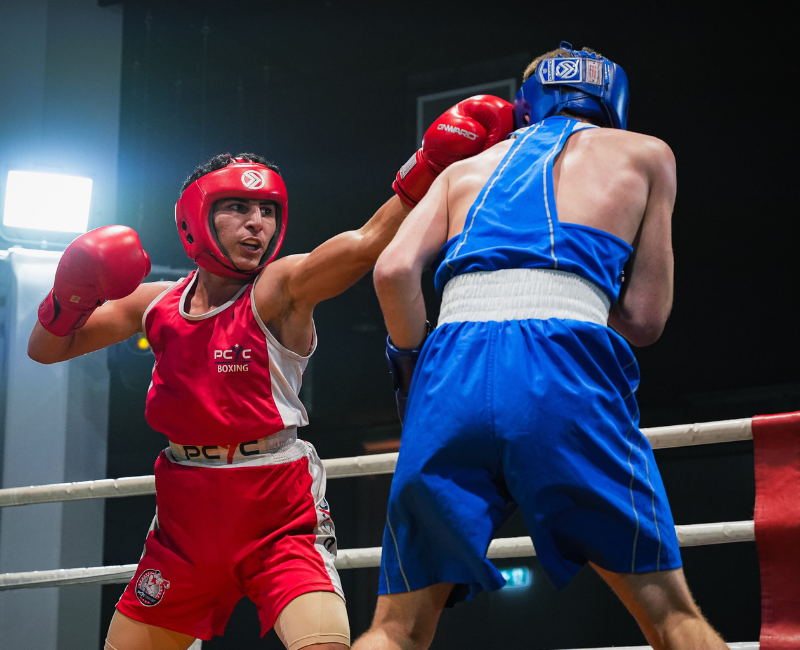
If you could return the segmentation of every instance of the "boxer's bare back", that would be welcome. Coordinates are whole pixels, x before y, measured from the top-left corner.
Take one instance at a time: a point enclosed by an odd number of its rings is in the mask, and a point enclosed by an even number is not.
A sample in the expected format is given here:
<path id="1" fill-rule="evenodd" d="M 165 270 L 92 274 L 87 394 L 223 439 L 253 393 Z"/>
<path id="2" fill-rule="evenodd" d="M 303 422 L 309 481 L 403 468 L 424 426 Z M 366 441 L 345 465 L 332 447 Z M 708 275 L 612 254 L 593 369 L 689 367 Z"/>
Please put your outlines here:
<path id="1" fill-rule="evenodd" d="M 671 308 L 673 288 L 673 258 L 671 242 L 671 220 L 676 188 L 675 159 L 669 146 L 655 137 L 617 129 L 587 128 L 571 135 L 553 163 L 553 183 L 556 200 L 555 215 L 559 222 L 579 224 L 612 234 L 633 246 L 634 251 L 626 267 L 626 280 L 619 299 L 611 309 L 608 322 L 635 345 L 647 345 L 659 337 Z M 445 242 L 462 233 L 470 209 L 512 145 L 513 140 L 509 139 L 476 156 L 454 164 L 442 174 L 410 219 L 432 233 L 423 244 L 430 262 Z"/>

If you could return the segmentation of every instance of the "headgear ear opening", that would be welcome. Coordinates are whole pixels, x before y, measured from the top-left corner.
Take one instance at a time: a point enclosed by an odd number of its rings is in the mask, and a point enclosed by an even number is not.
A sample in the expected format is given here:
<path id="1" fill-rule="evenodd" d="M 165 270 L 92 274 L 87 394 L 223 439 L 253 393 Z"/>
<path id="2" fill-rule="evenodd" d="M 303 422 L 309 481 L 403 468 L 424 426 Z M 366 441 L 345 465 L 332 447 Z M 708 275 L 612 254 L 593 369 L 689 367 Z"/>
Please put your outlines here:
<path id="1" fill-rule="evenodd" d="M 204 175 L 192 183 L 184 190 L 175 207 L 176 225 L 186 253 L 197 264 L 210 272 L 223 277 L 245 277 L 255 275 L 276 257 L 284 240 L 288 214 L 288 199 L 285 185 L 280 175 L 264 165 L 234 158 L 227 166 Z M 226 197 L 236 197 L 269 201 L 276 205 L 276 230 L 258 266 L 251 270 L 241 270 L 235 266 L 219 242 L 213 222 L 213 207 L 215 202 Z"/>
<path id="2" fill-rule="evenodd" d="M 562 41 L 559 48 L 567 51 L 569 56 L 559 55 L 541 60 L 535 71 L 523 84 L 516 96 L 514 108 L 517 129 L 526 125 L 525 116 L 529 118 L 527 124 L 538 122 L 563 110 L 567 110 L 577 116 L 595 120 L 604 126 L 625 129 L 627 125 L 629 91 L 627 77 L 621 67 L 594 52 L 574 51 L 570 43 Z"/>

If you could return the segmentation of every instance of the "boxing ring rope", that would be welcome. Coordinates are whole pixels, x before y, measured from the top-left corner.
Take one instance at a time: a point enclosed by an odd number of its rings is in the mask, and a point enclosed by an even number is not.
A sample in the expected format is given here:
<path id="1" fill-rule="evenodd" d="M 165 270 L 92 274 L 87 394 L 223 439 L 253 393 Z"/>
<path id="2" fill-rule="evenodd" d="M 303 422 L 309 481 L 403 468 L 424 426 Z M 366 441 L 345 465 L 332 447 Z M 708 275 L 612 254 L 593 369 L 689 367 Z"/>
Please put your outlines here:
<path id="1" fill-rule="evenodd" d="M 137 564 L 89 568 L 80 568 L 0 574 L 0 591 L 24 588 L 37 588 L 83 584 L 123 584 L 129 582 L 135 572 Z M 689 547 L 738 542 L 755 541 L 754 521 L 741 521 L 707 524 L 685 525 L 675 526 L 680 546 Z M 497 538 L 491 542 L 486 556 L 490 559 L 530 557 L 537 555 L 530 537 Z M 376 567 L 380 566 L 381 547 L 339 550 L 335 563 L 336 569 L 350 569 Z"/>
<path id="2" fill-rule="evenodd" d="M 59 484 L 0 489 L 0 507 L 5 507 L 99 498 L 109 498 L 155 494 L 155 480 L 153 475 Z M 0 574 L 0 590 L 53 587 L 81 584 L 125 584 L 133 577 L 138 564 L 36 571 Z M 753 439 L 751 418 L 641 429 L 654 449 L 700 445 Z M 737 542 L 755 542 L 754 521 L 739 521 L 675 526 L 680 547 L 688 547 Z M 328 478 L 342 478 L 394 473 L 398 456 L 397 452 L 374 455 L 323 460 Z M 491 559 L 529 557 L 537 555 L 530 537 L 494 539 L 491 543 L 486 556 Z M 335 564 L 338 570 L 380 566 L 381 547 L 339 550 Z M 759 642 L 728 643 L 731 650 L 759 650 Z M 650 646 L 636 646 L 612 650 L 645 650 Z"/>
<path id="3" fill-rule="evenodd" d="M 26 487 L 0 489 L 0 507 L 5 507 L 98 498 L 109 498 L 155 494 L 155 479 L 151 476 L 132 477 Z M 710 444 L 746 440 L 752 440 L 751 418 L 703 423 L 641 429 L 654 449 Z M 329 479 L 394 473 L 398 452 L 345 458 L 328 459 L 323 461 Z"/>
<path id="4" fill-rule="evenodd" d="M 49 485 L 1 489 L 0 494 L 0 507 L 100 498 L 147 495 L 155 493 L 155 481 L 153 475 Z M 137 564 L 115 566 L 50 570 L 0 574 L 0 590 L 61 586 L 76 584 L 118 584 L 128 582 L 134 574 Z M 752 439 L 751 418 L 713 422 L 642 429 L 654 449 L 746 440 Z M 755 540 L 754 521 L 742 521 L 676 526 L 676 531 L 681 546 L 685 547 Z M 328 478 L 341 478 L 394 473 L 398 453 L 388 453 L 375 455 L 323 460 Z M 530 537 L 493 539 L 487 554 L 490 559 L 535 556 L 535 551 Z M 380 547 L 373 548 L 340 550 L 336 562 L 337 569 L 376 567 L 380 565 Z"/>

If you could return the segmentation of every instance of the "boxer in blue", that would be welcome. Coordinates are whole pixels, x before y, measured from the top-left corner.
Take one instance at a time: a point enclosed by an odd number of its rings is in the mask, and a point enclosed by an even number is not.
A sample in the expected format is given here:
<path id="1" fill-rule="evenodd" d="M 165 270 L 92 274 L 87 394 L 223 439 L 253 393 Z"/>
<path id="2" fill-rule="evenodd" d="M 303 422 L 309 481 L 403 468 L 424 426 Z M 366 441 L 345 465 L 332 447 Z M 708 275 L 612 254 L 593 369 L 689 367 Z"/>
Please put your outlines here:
<path id="1" fill-rule="evenodd" d="M 408 397 L 400 455 L 392 487 L 384 536 L 378 606 L 371 629 L 354 645 L 354 650 L 428 648 L 444 604 L 502 587 L 504 579 L 485 557 L 490 540 L 516 505 L 521 508 L 543 568 L 560 588 L 587 562 L 607 581 L 635 617 L 649 643 L 655 648 L 720 649 L 727 647 L 700 614 L 686 585 L 671 513 L 650 445 L 640 432 L 635 392 L 639 381 L 638 365 L 625 339 L 639 347 L 658 340 L 671 309 L 673 286 L 671 218 L 676 188 L 674 156 L 668 146 L 655 138 L 626 131 L 628 88 L 623 69 L 591 50 L 575 51 L 564 42 L 559 49 L 539 57 L 528 68 L 514 107 L 518 130 L 508 140 L 467 161 L 455 163 L 442 174 L 379 259 L 373 276 L 390 335 L 388 350 L 401 408 Z M 421 273 L 432 264 L 442 301 L 438 327 L 425 339 L 428 328 L 420 284 Z"/>

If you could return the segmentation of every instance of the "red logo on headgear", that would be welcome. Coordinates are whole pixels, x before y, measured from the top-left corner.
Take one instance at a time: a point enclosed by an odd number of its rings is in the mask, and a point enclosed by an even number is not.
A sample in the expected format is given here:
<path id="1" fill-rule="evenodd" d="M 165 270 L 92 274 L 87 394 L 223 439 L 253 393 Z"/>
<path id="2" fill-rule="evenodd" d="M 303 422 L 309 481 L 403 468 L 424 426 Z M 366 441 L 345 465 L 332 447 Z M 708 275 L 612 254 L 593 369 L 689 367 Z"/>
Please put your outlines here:
<path id="1" fill-rule="evenodd" d="M 602 61 L 586 60 L 586 82 L 598 85 L 604 85 L 603 72 L 603 65 Z"/>
<path id="2" fill-rule="evenodd" d="M 254 190 L 260 189 L 264 186 L 265 182 L 263 175 L 253 170 L 249 170 L 242 174 L 241 179 L 244 186 L 249 189 Z"/>

